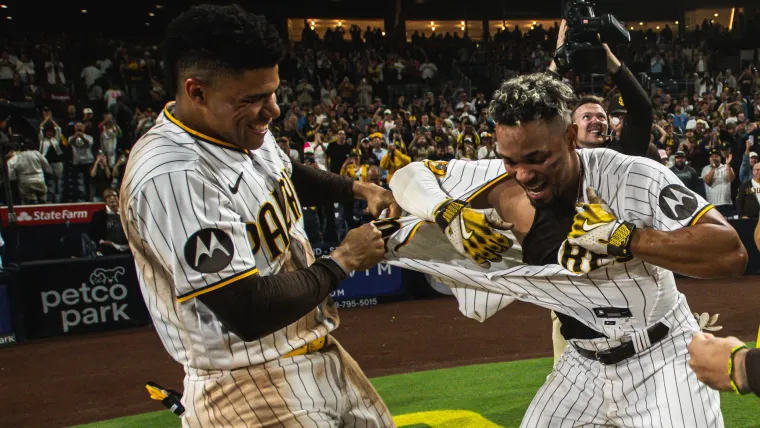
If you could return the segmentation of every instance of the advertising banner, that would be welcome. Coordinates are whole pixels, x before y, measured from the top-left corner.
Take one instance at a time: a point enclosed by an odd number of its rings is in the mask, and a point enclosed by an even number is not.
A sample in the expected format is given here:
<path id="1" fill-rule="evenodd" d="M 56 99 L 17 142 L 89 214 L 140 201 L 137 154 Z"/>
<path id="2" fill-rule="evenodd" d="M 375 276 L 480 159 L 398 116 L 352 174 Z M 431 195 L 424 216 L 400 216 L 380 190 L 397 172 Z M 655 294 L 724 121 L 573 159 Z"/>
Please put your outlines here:
<path id="1" fill-rule="evenodd" d="M 105 209 L 104 203 L 79 203 L 77 204 L 58 204 L 26 205 L 14 206 L 14 211 L 17 217 L 17 223 L 19 227 L 60 224 L 73 223 L 82 223 L 89 224 L 94 213 Z M 7 207 L 0 207 L 0 220 L 3 226 L 8 226 L 8 211 Z"/>
<path id="2" fill-rule="evenodd" d="M 132 257 L 128 255 L 105 257 L 42 262 L 21 263 L 18 275 L 18 290 L 22 307 L 26 338 L 31 339 L 52 336 L 103 331 L 148 324 L 150 319 L 140 291 Z"/>
<path id="3" fill-rule="evenodd" d="M 401 295 L 405 292 L 402 285 L 401 268 L 382 263 L 364 271 L 351 272 L 348 278 L 339 285 L 338 289 L 331 293 L 338 306 L 348 308 L 378 305 L 378 297 L 382 301 L 384 297 Z M 313 249 L 317 258 L 330 253 L 335 247 L 318 247 Z"/>

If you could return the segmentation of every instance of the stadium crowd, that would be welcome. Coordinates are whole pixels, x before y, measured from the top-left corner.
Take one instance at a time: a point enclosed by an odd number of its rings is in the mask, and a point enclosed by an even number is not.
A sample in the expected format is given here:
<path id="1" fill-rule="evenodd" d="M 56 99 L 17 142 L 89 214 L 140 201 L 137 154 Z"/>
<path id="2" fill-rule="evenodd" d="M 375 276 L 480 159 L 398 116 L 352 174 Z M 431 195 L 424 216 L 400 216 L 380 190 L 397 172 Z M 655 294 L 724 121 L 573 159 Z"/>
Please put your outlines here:
<path id="1" fill-rule="evenodd" d="M 414 160 L 495 159 L 494 124 L 486 112 L 489 100 L 485 84 L 475 91 L 464 90 L 462 65 L 492 64 L 516 72 L 546 71 L 551 62 L 559 25 L 546 29 L 540 25 L 524 33 L 518 28 L 501 30 L 479 43 L 456 33 L 427 36 L 413 33 L 409 44 L 392 44 L 380 29 L 333 28 L 321 37 L 306 25 L 300 42 L 294 43 L 280 67 L 281 85 L 276 93 L 282 114 L 271 128 L 280 146 L 294 161 L 385 186 L 396 171 Z M 15 204 L 102 201 L 105 191 L 118 188 L 132 144 L 153 125 L 165 103 L 160 47 L 96 39 L 85 47 L 51 40 L 9 44 L 0 56 L 0 89 L 6 102 L 41 112 L 41 117 L 28 117 L 37 136 L 8 155 Z M 735 32 L 756 32 L 754 25 L 732 30 L 706 22 L 681 36 L 668 26 L 659 32 L 631 31 L 632 44 L 619 55 L 632 71 L 650 75 L 654 121 L 649 140 L 657 146 L 661 160 L 681 177 L 686 186 L 703 194 L 727 216 L 757 217 L 760 212 L 760 166 L 757 162 L 760 151 L 760 76 L 756 70 L 757 56 L 724 70 L 720 68 L 725 55 L 739 56 Z M 314 246 L 336 241 L 346 230 L 370 220 L 366 205 L 359 200 L 352 205 L 304 207 L 306 226 Z M 612 105 L 620 96 L 610 77 L 596 94 Z M 562 77 L 575 84 L 580 94 L 580 79 L 569 73 Z M 0 125 L 8 133 L 13 124 L 3 120 Z M 613 122 L 609 130 L 613 134 L 621 130 Z M 676 80 L 686 84 L 671 85 Z"/>

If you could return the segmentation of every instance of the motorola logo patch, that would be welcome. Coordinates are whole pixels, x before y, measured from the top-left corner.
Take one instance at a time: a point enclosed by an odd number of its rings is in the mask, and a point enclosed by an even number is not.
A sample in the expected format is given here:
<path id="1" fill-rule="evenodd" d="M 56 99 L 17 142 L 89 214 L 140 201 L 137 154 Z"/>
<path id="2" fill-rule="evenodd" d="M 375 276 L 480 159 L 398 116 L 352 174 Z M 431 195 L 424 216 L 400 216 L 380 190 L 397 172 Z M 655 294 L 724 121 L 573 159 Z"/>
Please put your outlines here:
<path id="1" fill-rule="evenodd" d="M 185 259 L 188 265 L 195 270 L 202 273 L 215 273 L 220 271 L 229 265 L 232 260 L 234 252 L 234 246 L 232 240 L 228 234 L 220 229 L 212 228 L 200 230 L 189 237 L 184 248 L 184 253 Z"/>
<path id="2" fill-rule="evenodd" d="M 683 220 L 689 218 L 696 212 L 698 205 L 698 201 L 692 191 L 681 185 L 671 184 L 661 190 L 658 201 L 659 207 L 668 218 L 675 220 Z"/>

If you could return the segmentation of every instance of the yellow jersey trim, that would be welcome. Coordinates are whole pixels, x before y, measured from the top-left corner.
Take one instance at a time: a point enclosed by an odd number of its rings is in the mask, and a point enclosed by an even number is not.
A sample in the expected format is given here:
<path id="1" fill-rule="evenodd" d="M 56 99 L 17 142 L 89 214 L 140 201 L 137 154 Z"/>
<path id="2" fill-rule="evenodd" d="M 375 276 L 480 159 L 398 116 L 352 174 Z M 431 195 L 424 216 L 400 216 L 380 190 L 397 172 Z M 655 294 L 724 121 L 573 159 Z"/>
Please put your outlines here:
<path id="1" fill-rule="evenodd" d="M 220 146 L 229 149 L 245 153 L 247 154 L 248 150 L 233 144 L 212 137 L 192 129 L 180 121 L 171 114 L 169 110 L 170 106 L 175 104 L 175 100 L 167 103 L 163 110 L 164 114 L 167 118 L 170 121 L 185 131 L 198 138 L 206 142 Z"/>
<path id="2" fill-rule="evenodd" d="M 698 213 L 696 215 L 690 223 L 690 227 L 696 224 L 702 217 L 705 213 L 714 208 L 714 206 L 710 204 L 708 204 Z"/>
<path id="3" fill-rule="evenodd" d="M 474 193 L 465 200 L 469 203 L 474 200 L 478 196 L 485 191 L 489 189 L 502 181 L 510 175 L 506 172 L 497 177 L 493 180 L 488 183 Z"/>
<path id="4" fill-rule="evenodd" d="M 422 220 L 414 226 L 409 234 L 404 240 L 404 241 L 396 245 L 396 246 L 393 251 L 397 251 L 402 247 L 408 244 L 416 233 L 420 226 L 427 223 L 428 224 L 436 224 L 431 222 Z"/>
<path id="5" fill-rule="evenodd" d="M 254 267 L 248 270 L 234 276 L 189 293 L 177 297 L 177 301 L 181 303 L 204 294 L 221 288 L 234 282 L 259 273 L 258 269 Z"/>

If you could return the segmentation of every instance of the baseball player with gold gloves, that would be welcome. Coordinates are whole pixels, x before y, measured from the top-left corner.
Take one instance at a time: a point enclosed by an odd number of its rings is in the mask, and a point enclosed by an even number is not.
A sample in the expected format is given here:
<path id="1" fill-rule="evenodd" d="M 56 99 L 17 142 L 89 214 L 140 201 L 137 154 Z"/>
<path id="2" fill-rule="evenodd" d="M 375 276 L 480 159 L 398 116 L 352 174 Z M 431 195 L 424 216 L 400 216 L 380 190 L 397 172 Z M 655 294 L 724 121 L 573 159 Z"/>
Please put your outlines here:
<path id="1" fill-rule="evenodd" d="M 695 277 L 718 277 L 742 274 L 748 256 L 735 230 L 700 196 L 683 187 L 681 181 L 661 164 L 639 157 L 628 156 L 606 149 L 575 149 L 577 126 L 571 121 L 569 104 L 575 99 L 571 87 L 545 74 L 538 73 L 509 79 L 495 92 L 490 107 L 502 160 L 450 161 L 438 174 L 423 164 L 414 163 L 396 173 L 390 186 L 400 207 L 419 218 L 422 223 L 405 225 L 388 241 L 386 258 L 396 265 L 434 275 L 452 288 L 462 312 L 481 321 L 505 306 L 498 296 L 532 303 L 554 311 L 562 320 L 562 335 L 569 341 L 564 353 L 528 408 L 521 427 L 591 426 L 712 428 L 723 426 L 718 394 L 701 384 L 689 367 L 687 345 L 700 328 L 683 295 L 677 289 L 673 272 Z M 446 198 L 467 202 L 472 209 L 495 209 L 501 219 L 514 225 L 505 235 L 516 242 L 508 252 L 520 247 L 523 264 L 513 264 L 483 269 L 475 259 L 468 265 L 452 247 L 447 259 L 431 234 L 437 230 L 424 224 L 435 220 L 435 211 Z M 710 254 L 690 250 L 708 245 L 716 250 Z"/>

